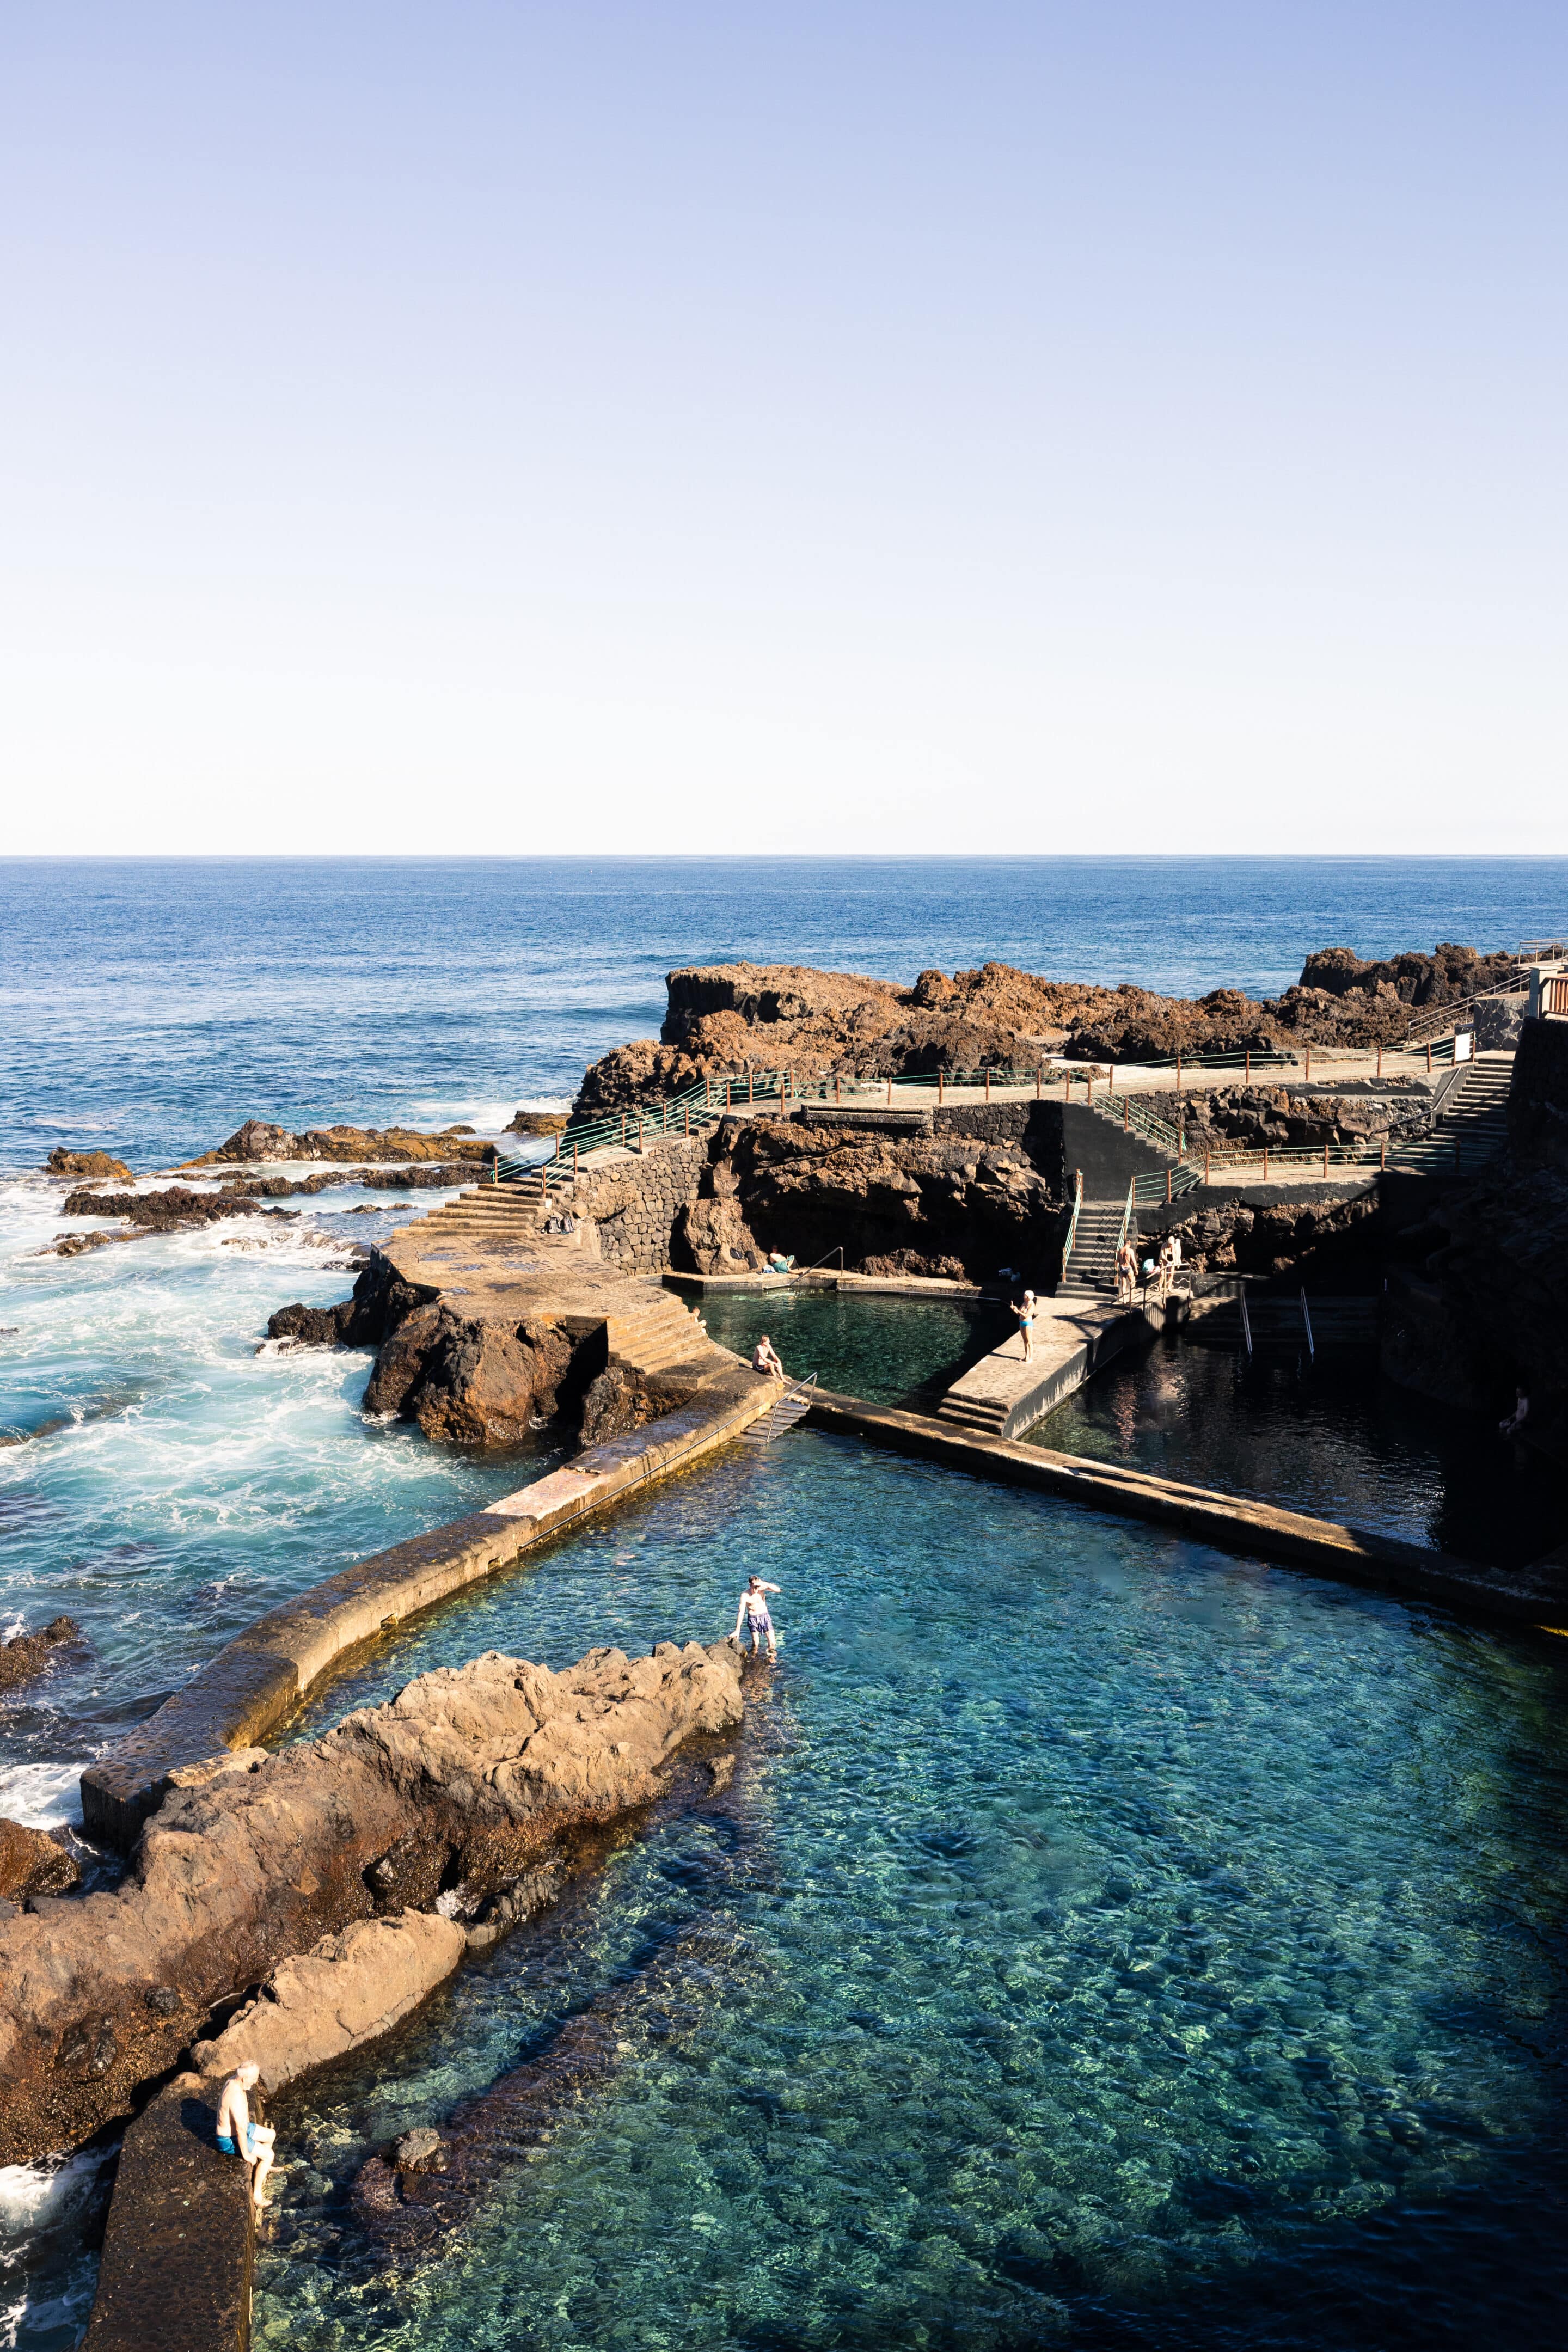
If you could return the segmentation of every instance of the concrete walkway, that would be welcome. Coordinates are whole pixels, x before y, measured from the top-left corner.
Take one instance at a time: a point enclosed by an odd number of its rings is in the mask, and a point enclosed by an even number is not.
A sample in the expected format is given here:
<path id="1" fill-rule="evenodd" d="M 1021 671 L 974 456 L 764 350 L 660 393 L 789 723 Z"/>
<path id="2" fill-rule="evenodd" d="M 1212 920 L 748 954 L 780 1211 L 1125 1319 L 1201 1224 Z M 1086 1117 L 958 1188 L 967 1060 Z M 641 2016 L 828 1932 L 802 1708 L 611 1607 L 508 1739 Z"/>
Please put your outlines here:
<path id="1" fill-rule="evenodd" d="M 1155 1305 L 1128 1309 L 1109 1299 L 1096 1306 L 1080 1297 L 1037 1299 L 1032 1358 L 1026 1360 L 1020 1330 L 969 1370 L 942 1397 L 936 1417 L 954 1427 L 990 1436 L 1013 1439 L 1044 1418 L 1111 1358 L 1163 1328 L 1169 1313 Z"/>

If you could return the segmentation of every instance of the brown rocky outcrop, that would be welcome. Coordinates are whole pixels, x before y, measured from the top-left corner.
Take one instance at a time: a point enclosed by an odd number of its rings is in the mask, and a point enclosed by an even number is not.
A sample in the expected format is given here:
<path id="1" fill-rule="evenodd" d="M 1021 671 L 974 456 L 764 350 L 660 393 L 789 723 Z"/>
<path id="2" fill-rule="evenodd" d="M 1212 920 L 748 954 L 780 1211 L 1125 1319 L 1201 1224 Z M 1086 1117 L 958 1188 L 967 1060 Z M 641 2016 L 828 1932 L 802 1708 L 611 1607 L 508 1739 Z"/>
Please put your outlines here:
<path id="1" fill-rule="evenodd" d="M 722 1273 L 776 1251 L 808 1265 L 842 1247 L 849 1270 L 955 1274 L 973 1281 L 993 1279 L 1003 1264 L 1046 1283 L 1059 1270 L 1063 1205 L 1018 1142 L 984 1143 L 966 1136 L 904 1136 L 760 1118 L 721 1122 L 700 1198 L 679 1215 L 671 1246 L 677 1263 L 697 1272 Z"/>
<path id="2" fill-rule="evenodd" d="M 519 1108 L 502 1132 L 534 1137 L 551 1135 L 561 1131 L 568 1125 L 570 1114 L 563 1111 L 532 1111 Z"/>
<path id="3" fill-rule="evenodd" d="M 240 2009 L 216 2039 L 197 2042 L 193 2054 L 198 2071 L 208 2079 L 223 2077 L 245 2062 L 258 2065 L 262 2091 L 274 2094 L 301 2074 L 379 2038 L 413 2011 L 460 1964 L 468 1945 L 466 1931 L 458 1921 L 437 1913 L 405 1909 L 392 1916 L 355 1921 L 340 1933 L 322 1938 L 306 1954 L 282 1960 L 269 1973 L 258 1997 Z"/>
<path id="4" fill-rule="evenodd" d="M 733 1730 L 742 1717 L 740 1654 L 721 1641 L 708 1648 L 663 1643 L 646 1660 L 598 1649 L 562 1673 L 490 1653 L 465 1667 L 420 1676 L 389 1705 L 354 1714 L 325 1737 L 195 1787 L 173 1790 L 146 1828 L 129 1878 L 119 1887 L 0 1923 L 0 2165 L 74 2145 L 130 2107 L 137 2087 L 170 2065 L 212 2008 L 357 1919 L 433 1906 L 443 1889 L 467 1912 L 527 1870 L 563 1832 L 589 1828 L 656 1797 L 683 1740 Z"/>
<path id="5" fill-rule="evenodd" d="M 488 1160 L 495 1157 L 494 1145 L 473 1138 L 471 1129 L 454 1126 L 436 1135 L 396 1128 L 380 1130 L 337 1125 L 297 1132 L 255 1118 L 247 1120 L 224 1143 L 184 1164 L 190 1170 L 230 1163 L 275 1160 L 387 1161 L 449 1160 L 468 1162 Z"/>
<path id="6" fill-rule="evenodd" d="M 47 1165 L 47 1172 L 57 1176 L 128 1182 L 135 1182 L 133 1173 L 122 1160 L 100 1150 L 74 1151 L 57 1146 L 50 1153 Z"/>
<path id="7" fill-rule="evenodd" d="M 79 1639 L 79 1628 L 71 1617 L 61 1615 L 33 1633 L 20 1633 L 0 1646 L 0 1693 L 4 1693 L 44 1670 L 55 1649 Z"/>
<path id="8" fill-rule="evenodd" d="M 1507 979 L 1513 959 L 1445 944 L 1429 955 L 1412 952 L 1383 962 L 1364 962 L 1347 949 L 1326 949 L 1308 957 L 1299 983 L 1276 1000 L 1255 1001 L 1233 989 L 1215 989 L 1196 1001 L 1165 997 L 1142 988 L 1053 981 L 994 961 L 951 975 L 927 970 L 909 987 L 857 975 L 746 963 L 678 969 L 667 976 L 668 1011 L 659 1039 L 633 1041 L 605 1056 L 586 1072 L 575 1109 L 584 1117 L 657 1100 L 707 1078 L 753 1069 L 790 1069 L 802 1084 L 831 1076 L 860 1080 L 991 1066 L 1033 1067 L 1047 1052 L 1110 1063 L 1174 1055 L 1293 1049 L 1308 1044 L 1363 1047 L 1397 1043 L 1407 1032 L 1413 1009 L 1468 997 Z"/>
<path id="9" fill-rule="evenodd" d="M 327 1307 L 311 1307 L 297 1301 L 275 1311 L 267 1325 L 267 1338 L 305 1345 L 378 1347 L 416 1309 L 432 1302 L 433 1292 L 406 1284 L 382 1253 L 371 1251 L 367 1264 L 357 1277 L 351 1298 Z"/>
<path id="10" fill-rule="evenodd" d="M 541 1318 L 518 1324 L 464 1318 L 444 1302 L 419 1307 L 401 1322 L 383 1346 L 365 1394 L 364 1410 L 369 1414 L 415 1419 L 431 1439 L 471 1445 L 510 1443 L 525 1434 L 532 1420 L 554 1416 L 574 1360 L 575 1344 L 559 1324 Z"/>
<path id="11" fill-rule="evenodd" d="M 73 1854 L 47 1832 L 0 1817 L 0 1900 L 15 1905 L 35 1895 L 59 1895 L 79 1883 L 81 1872 Z"/>

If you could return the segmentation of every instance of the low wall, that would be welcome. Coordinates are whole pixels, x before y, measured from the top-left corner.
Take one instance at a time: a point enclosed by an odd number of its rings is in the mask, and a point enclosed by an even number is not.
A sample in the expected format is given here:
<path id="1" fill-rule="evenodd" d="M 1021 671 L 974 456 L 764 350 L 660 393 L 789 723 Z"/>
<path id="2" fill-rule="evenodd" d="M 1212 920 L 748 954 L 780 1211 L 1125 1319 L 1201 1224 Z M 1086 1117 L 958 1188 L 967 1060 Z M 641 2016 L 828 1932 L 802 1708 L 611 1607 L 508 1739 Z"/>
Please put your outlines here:
<path id="1" fill-rule="evenodd" d="M 162 2089 L 127 2128 L 121 2155 L 84 2352 L 247 2352 L 249 2345 L 253 2228 L 247 2167 L 216 2150 L 215 2108 L 220 2086 L 184 2074 Z"/>
<path id="2" fill-rule="evenodd" d="M 974 1475 L 1048 1492 L 1088 1507 L 1161 1525 L 1215 1546 L 1287 1562 L 1478 1615 L 1541 1626 L 1548 1631 L 1563 1618 L 1568 1572 L 1550 1559 L 1516 1572 L 1480 1570 L 1449 1556 L 1347 1524 L 1328 1522 L 1246 1498 L 1163 1479 L 1127 1466 L 1077 1457 L 956 1428 L 944 1422 L 819 1391 L 807 1415 L 808 1423 Z"/>
<path id="3" fill-rule="evenodd" d="M 551 1197 L 596 1225 L 602 1258 L 629 1273 L 658 1273 L 669 1270 L 669 1238 L 679 1212 L 696 1199 L 709 1152 L 705 1138 L 649 1137 L 640 1153 L 580 1172 L 574 1181 L 566 1171 L 557 1192 L 552 1181 Z M 546 1172 L 553 1175 L 555 1163 L 546 1162 Z"/>
<path id="4" fill-rule="evenodd" d="M 259 1741 L 286 1720 L 306 1691 L 346 1654 L 375 1635 L 500 1569 L 577 1520 L 655 1478 L 666 1475 L 735 1436 L 775 1400 L 779 1385 L 739 1366 L 705 1386 L 687 1405 L 636 1432 L 590 1448 L 564 1467 L 480 1511 L 350 1567 L 253 1623 L 141 1727 L 81 1776 L 84 1824 L 89 1835 L 128 1850 L 166 1791 L 171 1771 Z"/>

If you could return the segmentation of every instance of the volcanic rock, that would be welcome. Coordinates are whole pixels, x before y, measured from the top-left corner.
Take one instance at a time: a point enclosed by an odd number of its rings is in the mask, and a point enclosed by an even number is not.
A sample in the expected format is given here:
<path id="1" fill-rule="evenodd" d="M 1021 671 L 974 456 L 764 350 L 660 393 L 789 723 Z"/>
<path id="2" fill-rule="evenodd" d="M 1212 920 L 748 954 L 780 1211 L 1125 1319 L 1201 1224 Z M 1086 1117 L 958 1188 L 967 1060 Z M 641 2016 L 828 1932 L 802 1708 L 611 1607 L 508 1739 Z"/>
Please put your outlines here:
<path id="1" fill-rule="evenodd" d="M 1504 982 L 1514 967 L 1511 957 L 1443 943 L 1430 955 L 1414 953 L 1366 963 L 1347 949 L 1325 949 L 1307 957 L 1300 982 L 1277 1000 L 1254 1001 L 1234 989 L 1217 989 L 1195 1001 L 1166 997 L 1126 983 L 1114 988 L 1047 979 L 994 961 L 951 975 L 927 970 L 910 988 L 857 975 L 746 963 L 679 969 L 667 975 L 668 1009 L 659 1041 L 640 1040 L 616 1048 L 587 1070 L 575 1108 L 584 1117 L 660 1098 L 697 1082 L 751 1070 L 791 1070 L 801 1084 L 835 1076 L 853 1080 L 996 1067 L 1034 1068 L 1047 1053 L 1062 1052 L 1077 1060 L 1120 1062 L 1187 1054 L 1279 1050 L 1310 1044 L 1367 1047 L 1403 1040 L 1414 1008 L 1461 1000 Z"/>
<path id="2" fill-rule="evenodd" d="M 58 1176 L 134 1182 L 133 1173 L 122 1160 L 100 1150 L 74 1151 L 57 1146 L 50 1153 L 47 1165 L 47 1172 Z"/>
<path id="3" fill-rule="evenodd" d="M 382 2036 L 409 2014 L 457 1968 L 468 1949 L 465 1930 L 455 1921 L 440 1915 L 406 1909 L 391 1917 L 355 1921 L 341 1933 L 322 1938 L 305 1955 L 282 1960 L 270 1971 L 259 1997 L 241 2009 L 215 2040 L 199 2042 L 192 2053 L 198 2069 L 208 2078 L 226 2075 L 246 2061 L 259 2066 L 262 2090 L 273 2094 L 304 2073 Z"/>
<path id="4" fill-rule="evenodd" d="M 564 1832 L 600 1823 L 658 1795 L 682 1740 L 732 1730 L 742 1718 L 741 1657 L 730 1643 L 665 1644 L 635 1664 L 618 1651 L 598 1649 L 562 1673 L 489 1653 L 465 1667 L 420 1676 L 388 1705 L 352 1715 L 333 1731 L 201 1787 L 173 1790 L 148 1824 L 125 1882 L 42 1916 L 25 1915 L 0 1924 L 0 2164 L 19 2162 L 79 2141 L 130 2107 L 137 2087 L 169 2066 L 212 2009 L 357 1918 L 433 1906 L 445 1887 L 476 1905 L 516 1878 Z M 147 1998 L 163 1986 L 177 1990 L 181 2006 L 165 2016 Z"/>
<path id="5" fill-rule="evenodd" d="M 79 1626 L 67 1615 L 56 1618 L 36 1633 L 18 1634 L 0 1647 L 0 1694 L 43 1670 L 55 1648 L 79 1639 Z"/>
<path id="6" fill-rule="evenodd" d="M 570 1113 L 552 1111 L 532 1111 L 519 1108 L 503 1132 L 528 1136 L 548 1136 L 563 1130 L 569 1123 Z"/>
<path id="7" fill-rule="evenodd" d="M 700 1273 L 723 1273 L 777 1251 L 809 1265 L 842 1247 L 847 1267 L 926 1274 L 960 1272 L 972 1282 L 991 1278 L 1004 1263 L 1044 1283 L 1058 1272 L 1063 1205 L 1018 1143 L 986 1144 L 968 1136 L 889 1137 L 878 1131 L 817 1127 L 800 1121 L 755 1118 L 721 1122 L 701 1197 L 678 1217 L 671 1246 L 676 1265 Z"/>
<path id="8" fill-rule="evenodd" d="M 419 1307 L 401 1322 L 383 1346 L 363 1400 L 366 1413 L 415 1419 L 429 1438 L 472 1445 L 513 1442 L 526 1432 L 532 1419 L 553 1416 L 575 1354 L 574 1342 L 559 1325 L 542 1320 L 518 1324 L 465 1319 L 445 1303 Z"/>
<path id="9" fill-rule="evenodd" d="M 58 1895 L 78 1884 L 81 1873 L 74 1856 L 46 1832 L 0 1817 L 0 1897 L 16 1904 L 36 1895 Z"/>
<path id="10" fill-rule="evenodd" d="M 377 1130 L 341 1125 L 296 1133 L 271 1123 L 250 1118 L 220 1146 L 184 1164 L 192 1169 L 237 1162 L 279 1160 L 376 1161 L 450 1160 L 469 1162 L 494 1159 L 494 1145 L 471 1139 L 471 1130 L 451 1128 L 437 1136 L 397 1128 Z"/>

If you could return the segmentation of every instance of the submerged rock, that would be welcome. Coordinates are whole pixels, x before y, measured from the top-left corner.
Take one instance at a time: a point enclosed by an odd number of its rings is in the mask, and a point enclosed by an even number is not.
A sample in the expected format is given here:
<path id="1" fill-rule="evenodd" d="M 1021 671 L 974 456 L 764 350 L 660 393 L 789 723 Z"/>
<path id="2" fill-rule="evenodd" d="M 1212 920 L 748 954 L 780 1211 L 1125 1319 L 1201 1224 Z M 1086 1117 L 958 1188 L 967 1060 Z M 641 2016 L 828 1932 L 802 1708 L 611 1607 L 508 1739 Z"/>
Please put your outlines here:
<path id="1" fill-rule="evenodd" d="M 461 1888 L 472 1906 L 518 1880 L 563 1832 L 601 1823 L 657 1796 L 682 1741 L 735 1728 L 742 1715 L 740 1654 L 723 1641 L 708 1649 L 668 1643 L 635 1664 L 616 1650 L 596 1650 L 563 1673 L 490 1653 L 465 1667 L 422 1675 L 388 1705 L 355 1713 L 326 1736 L 197 1787 L 174 1788 L 146 1828 L 129 1878 L 112 1892 L 89 1895 L 47 1916 L 22 1916 L 0 1925 L 0 2165 L 75 2144 L 131 2107 L 137 2087 L 169 2066 L 213 2008 L 357 1919 L 434 1907 L 443 1890 Z M 147 1998 L 159 1988 L 175 1989 L 180 2005 L 166 2015 Z"/>

